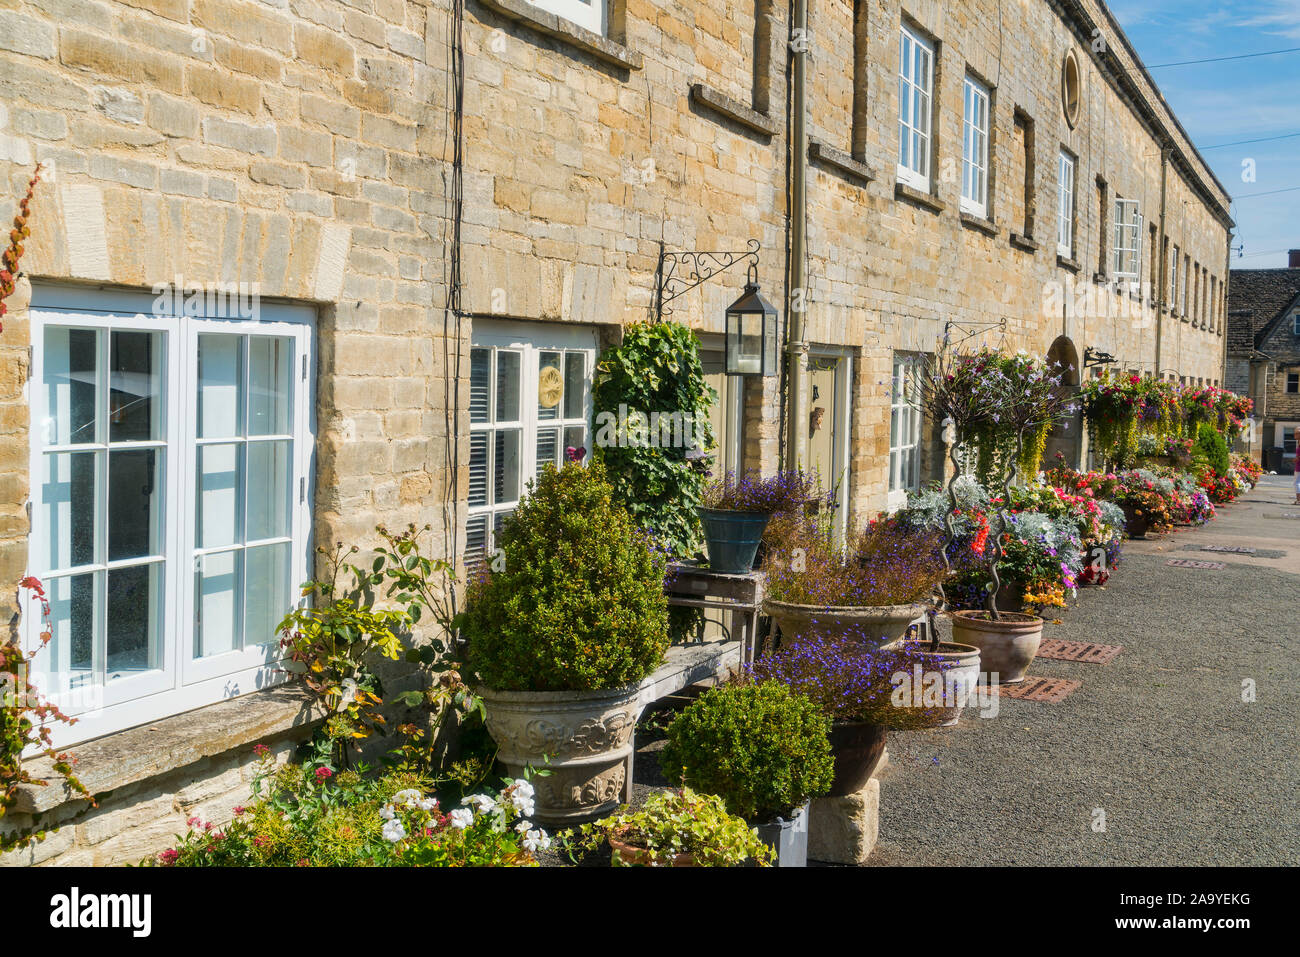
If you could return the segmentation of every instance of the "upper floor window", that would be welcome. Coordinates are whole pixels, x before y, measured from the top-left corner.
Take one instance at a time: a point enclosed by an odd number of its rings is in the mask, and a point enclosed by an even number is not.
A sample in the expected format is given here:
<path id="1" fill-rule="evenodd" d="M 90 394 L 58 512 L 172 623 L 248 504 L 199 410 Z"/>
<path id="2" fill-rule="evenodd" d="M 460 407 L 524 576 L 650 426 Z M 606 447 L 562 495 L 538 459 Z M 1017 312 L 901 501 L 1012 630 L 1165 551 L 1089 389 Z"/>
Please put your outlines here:
<path id="1" fill-rule="evenodd" d="M 1300 373 L 1296 372 L 1287 372 L 1286 379 L 1285 392 L 1292 394 L 1300 393 Z"/>
<path id="2" fill-rule="evenodd" d="M 899 136 L 898 177 L 901 182 L 918 189 L 930 190 L 931 103 L 933 94 L 933 45 L 907 26 L 902 25 L 900 37 L 899 85 Z"/>
<path id="3" fill-rule="evenodd" d="M 963 174 L 961 208 L 968 213 L 986 218 L 988 210 L 989 98 L 989 89 L 974 78 L 966 76 L 964 87 L 963 147 Z"/>
<path id="4" fill-rule="evenodd" d="M 595 33 L 604 35 L 606 27 L 606 0 L 528 0 L 531 5 L 555 14 Z"/>
<path id="5" fill-rule="evenodd" d="M 1057 248 L 1058 254 L 1067 258 L 1072 258 L 1074 237 L 1074 210 L 1075 160 L 1073 156 L 1063 149 L 1059 154 L 1058 167 L 1058 225 Z"/>
<path id="6" fill-rule="evenodd" d="M 1135 280 L 1139 278 L 1141 257 L 1141 217 L 1138 200 L 1116 199 L 1114 207 L 1115 222 L 1114 227 L 1113 270 L 1116 276 Z"/>
<path id="7" fill-rule="evenodd" d="M 897 504 L 905 503 L 905 495 L 900 494 L 920 487 L 920 456 L 922 413 L 920 402 L 921 358 L 916 355 L 895 353 L 891 389 L 890 452 L 888 489 Z"/>
<path id="8" fill-rule="evenodd" d="M 28 568 L 44 582 L 50 599 L 52 642 L 36 663 L 44 672 L 39 682 L 65 710 L 82 716 L 74 734 L 89 738 L 217 701 L 274 680 L 279 653 L 277 625 L 297 600 L 297 585 L 309 576 L 309 474 L 312 450 L 310 378 L 312 337 L 311 310 L 260 305 L 260 318 L 245 319 L 225 314 L 183 315 L 102 293 L 84 293 L 68 307 L 33 306 L 32 476 L 33 504 Z M 23 615 L 33 640 L 41 615 Z"/>
<path id="9" fill-rule="evenodd" d="M 1298 311 L 1292 315 L 1293 330 L 1293 334 L 1300 337 L 1300 311 Z"/>
<path id="10" fill-rule="evenodd" d="M 1179 290 L 1180 251 L 1178 246 L 1174 243 L 1170 266 L 1169 306 L 1174 312 L 1178 312 L 1179 302 L 1178 298 Z"/>

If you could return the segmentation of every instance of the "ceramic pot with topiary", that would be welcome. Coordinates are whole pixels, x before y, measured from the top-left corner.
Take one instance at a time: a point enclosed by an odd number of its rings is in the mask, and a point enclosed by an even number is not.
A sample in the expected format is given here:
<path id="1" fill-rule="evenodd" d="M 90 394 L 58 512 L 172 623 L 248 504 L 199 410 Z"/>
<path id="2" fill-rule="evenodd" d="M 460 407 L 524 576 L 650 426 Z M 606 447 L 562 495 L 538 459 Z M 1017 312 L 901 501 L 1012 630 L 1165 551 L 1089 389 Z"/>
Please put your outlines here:
<path id="1" fill-rule="evenodd" d="M 801 867 L 807 863 L 808 809 L 812 798 L 825 794 L 833 779 L 833 764 L 828 737 L 830 720 L 813 702 L 780 683 L 740 681 L 714 688 L 688 707 L 669 726 L 666 744 L 660 755 L 660 766 L 668 780 L 700 792 L 715 794 L 722 799 L 728 812 L 743 817 L 775 852 L 777 867 Z"/>
<path id="2" fill-rule="evenodd" d="M 505 523 L 497 540 L 504 562 L 500 571 L 489 571 L 468 586 L 466 611 L 458 618 L 471 672 L 477 674 L 487 729 L 500 749 L 498 756 L 512 775 L 522 776 L 528 766 L 550 772 L 535 778 L 537 819 L 549 823 L 577 823 L 612 811 L 622 794 L 635 724 L 640 712 L 639 686 L 662 663 L 667 647 L 667 606 L 663 588 L 667 559 L 611 500 L 611 489 L 598 462 L 587 468 L 573 461 L 560 470 L 548 467 Z"/>

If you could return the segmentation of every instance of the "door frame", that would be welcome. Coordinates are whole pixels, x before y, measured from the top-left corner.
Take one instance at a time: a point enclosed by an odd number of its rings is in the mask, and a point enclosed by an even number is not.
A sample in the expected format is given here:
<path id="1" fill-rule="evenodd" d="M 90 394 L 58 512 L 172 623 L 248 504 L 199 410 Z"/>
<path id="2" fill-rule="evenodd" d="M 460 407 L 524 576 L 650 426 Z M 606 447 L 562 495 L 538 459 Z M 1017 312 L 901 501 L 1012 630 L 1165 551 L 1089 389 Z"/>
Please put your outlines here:
<path id="1" fill-rule="evenodd" d="M 851 496 L 852 406 L 852 389 L 855 351 L 852 347 L 821 345 L 810 346 L 808 357 L 809 363 L 819 360 L 831 360 L 835 362 L 835 390 L 832 428 L 840 427 L 839 433 L 833 437 L 833 477 L 828 484 L 839 489 L 837 513 L 834 524 L 835 541 L 841 544 L 847 540 Z"/>

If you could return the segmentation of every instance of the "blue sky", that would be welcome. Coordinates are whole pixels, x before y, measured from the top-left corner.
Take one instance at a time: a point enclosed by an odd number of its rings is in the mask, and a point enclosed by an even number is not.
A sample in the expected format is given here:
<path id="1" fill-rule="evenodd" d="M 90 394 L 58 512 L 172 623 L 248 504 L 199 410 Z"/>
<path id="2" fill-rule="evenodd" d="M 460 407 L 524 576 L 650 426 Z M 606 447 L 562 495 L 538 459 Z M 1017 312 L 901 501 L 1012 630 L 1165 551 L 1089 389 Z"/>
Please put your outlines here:
<path id="1" fill-rule="evenodd" d="M 1191 138 L 1234 199 L 1233 216 L 1237 224 L 1235 244 L 1244 244 L 1244 258 L 1233 257 L 1233 268 L 1267 268 L 1287 265 L 1287 249 L 1300 248 L 1300 189 L 1251 199 L 1246 195 L 1300 186 L 1300 137 L 1215 149 L 1204 148 L 1250 139 L 1300 133 L 1300 52 L 1240 60 L 1150 70 Z M 1300 0 L 1253 0 L 1243 3 L 1211 2 L 1204 0 L 1110 0 L 1110 6 L 1147 67 L 1172 62 L 1300 47 Z M 1254 160 L 1255 182 L 1243 182 L 1243 161 Z"/>

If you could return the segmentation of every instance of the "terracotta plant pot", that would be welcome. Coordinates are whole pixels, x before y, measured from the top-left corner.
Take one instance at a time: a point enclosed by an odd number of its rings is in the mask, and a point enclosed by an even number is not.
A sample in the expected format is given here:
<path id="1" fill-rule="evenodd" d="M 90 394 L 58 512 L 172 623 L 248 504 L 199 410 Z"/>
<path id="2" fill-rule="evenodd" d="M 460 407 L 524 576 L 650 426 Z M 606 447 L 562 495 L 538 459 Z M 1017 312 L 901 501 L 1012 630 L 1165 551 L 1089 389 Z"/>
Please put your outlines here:
<path id="1" fill-rule="evenodd" d="M 498 757 L 513 777 L 521 777 L 527 765 L 551 772 L 545 776 L 534 777 L 536 820 L 552 824 L 572 824 L 594 819 L 615 810 L 624 787 L 627 756 L 632 752 L 634 727 L 640 712 L 639 685 L 631 685 L 609 690 L 574 692 L 519 692 L 478 689 L 485 705 L 487 730 L 499 748 Z"/>
<path id="2" fill-rule="evenodd" d="M 627 832 L 621 832 L 617 835 L 611 835 L 608 839 L 611 849 L 611 861 L 616 858 L 624 865 L 633 866 L 649 866 L 650 855 L 646 849 L 635 846 L 626 842 Z M 693 854 L 688 852 L 674 855 L 671 867 L 692 867 L 697 866 Z"/>
<path id="3" fill-rule="evenodd" d="M 830 730 L 829 739 L 834 759 L 834 779 L 827 797 L 841 797 L 856 793 L 865 787 L 880 762 L 886 748 L 887 728 L 865 722 L 835 722 Z"/>
<path id="4" fill-rule="evenodd" d="M 853 639 L 871 647 L 882 647 L 903 638 L 911 623 L 925 614 L 927 606 L 920 603 L 883 606 L 832 606 L 796 604 L 769 599 L 764 602 L 764 612 L 774 619 L 786 638 L 799 636 Z"/>
<path id="5" fill-rule="evenodd" d="M 1001 620 L 990 620 L 984 611 L 955 611 L 951 617 L 953 638 L 956 642 L 978 648 L 980 652 L 980 670 L 992 681 L 995 674 L 999 683 L 1008 684 L 1021 682 L 1040 645 L 1044 619 L 1031 615 L 1003 611 Z"/>
<path id="6" fill-rule="evenodd" d="M 1145 537 L 1150 527 L 1150 523 L 1144 510 L 1140 510 L 1134 505 L 1126 503 L 1121 506 L 1125 516 L 1125 532 L 1128 537 L 1133 538 Z"/>
<path id="7" fill-rule="evenodd" d="M 918 672 L 923 685 L 929 681 L 926 676 L 936 674 L 946 662 L 947 666 L 943 673 L 943 706 L 930 715 L 922 727 L 946 727 L 956 725 L 959 721 L 962 708 L 974 694 L 980 673 L 980 650 L 974 646 L 952 642 L 941 642 L 937 650 L 931 651 L 929 641 L 907 641 L 897 646 L 913 663 L 911 689 L 915 695 L 924 695 L 925 687 L 916 687 Z M 926 710 L 919 701 L 911 710 L 919 713 Z"/>

